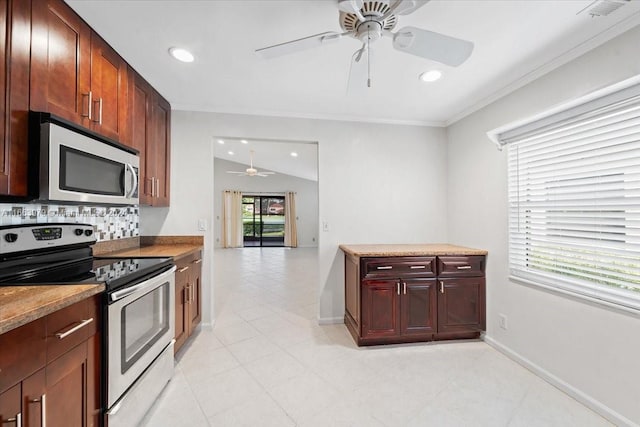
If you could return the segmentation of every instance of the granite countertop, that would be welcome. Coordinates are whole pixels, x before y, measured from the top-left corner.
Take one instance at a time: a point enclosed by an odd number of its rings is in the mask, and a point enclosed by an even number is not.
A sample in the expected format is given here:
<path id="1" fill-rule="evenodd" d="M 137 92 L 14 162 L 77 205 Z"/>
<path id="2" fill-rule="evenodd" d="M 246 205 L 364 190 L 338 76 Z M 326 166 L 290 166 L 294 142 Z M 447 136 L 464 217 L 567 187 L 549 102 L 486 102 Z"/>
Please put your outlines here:
<path id="1" fill-rule="evenodd" d="M 103 284 L 61 284 L 57 285 L 9 286 L 0 286 L 0 334 L 4 333 L 84 299 L 99 293 L 104 292 L 105 288 Z M 130 257 L 168 257 L 179 258 L 203 249 L 203 236 L 144 236 L 144 237 L 104 242 L 99 243 L 98 249 L 94 248 L 94 255 L 99 256 Z"/>
<path id="2" fill-rule="evenodd" d="M 80 284 L 78 285 L 48 285 L 26 286 L 0 286 L 0 334 L 4 333 L 82 300 L 104 291 L 104 284 Z"/>
<path id="3" fill-rule="evenodd" d="M 347 254 L 358 257 L 374 257 L 397 256 L 423 256 L 466 255 L 486 255 L 489 253 L 485 250 L 471 248 L 449 244 L 435 243 L 437 244 L 357 244 L 353 245 L 345 244 L 338 245 L 340 249 Z"/>
<path id="4" fill-rule="evenodd" d="M 183 243 L 181 244 L 155 244 L 147 246 L 142 246 L 108 253 L 103 255 L 122 257 L 168 257 L 179 258 L 188 255 L 197 251 L 202 250 L 203 246 L 198 244 L 191 244 Z"/>

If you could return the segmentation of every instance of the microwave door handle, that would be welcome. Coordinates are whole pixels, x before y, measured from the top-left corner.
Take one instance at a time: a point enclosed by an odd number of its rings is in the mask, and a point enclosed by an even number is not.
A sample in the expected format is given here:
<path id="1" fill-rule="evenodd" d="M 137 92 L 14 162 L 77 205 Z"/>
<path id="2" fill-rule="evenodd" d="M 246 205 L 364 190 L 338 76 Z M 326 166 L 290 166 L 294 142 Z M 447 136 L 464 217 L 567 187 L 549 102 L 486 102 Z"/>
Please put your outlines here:
<path id="1" fill-rule="evenodd" d="M 126 164 L 126 166 L 129 170 L 131 172 L 132 178 L 132 185 L 130 191 L 126 196 L 128 198 L 132 197 L 135 193 L 136 190 L 138 186 L 138 176 L 135 171 L 134 167 L 130 164 Z"/>

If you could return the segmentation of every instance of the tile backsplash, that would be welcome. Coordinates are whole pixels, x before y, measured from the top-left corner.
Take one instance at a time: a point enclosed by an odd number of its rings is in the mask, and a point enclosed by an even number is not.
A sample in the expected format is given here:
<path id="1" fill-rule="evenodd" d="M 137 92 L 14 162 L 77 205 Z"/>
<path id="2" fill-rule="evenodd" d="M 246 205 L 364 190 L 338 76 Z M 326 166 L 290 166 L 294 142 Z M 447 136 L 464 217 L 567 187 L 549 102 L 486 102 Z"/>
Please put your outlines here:
<path id="1" fill-rule="evenodd" d="M 0 205 L 0 225 L 9 225 L 66 222 L 92 224 L 98 241 L 106 241 L 139 236 L 139 206 L 104 207 L 96 206 L 45 204 L 26 204 L 9 203 Z"/>

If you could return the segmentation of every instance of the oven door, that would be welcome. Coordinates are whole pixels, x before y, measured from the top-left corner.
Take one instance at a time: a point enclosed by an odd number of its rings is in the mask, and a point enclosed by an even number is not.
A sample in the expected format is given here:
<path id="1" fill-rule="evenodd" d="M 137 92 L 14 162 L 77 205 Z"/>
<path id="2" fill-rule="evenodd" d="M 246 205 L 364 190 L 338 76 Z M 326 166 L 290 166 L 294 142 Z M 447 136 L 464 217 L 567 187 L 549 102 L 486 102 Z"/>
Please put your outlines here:
<path id="1" fill-rule="evenodd" d="M 175 265 L 170 270 L 129 287 L 110 293 L 107 310 L 108 322 L 107 354 L 108 366 L 108 407 L 110 408 L 152 363 L 173 340 L 175 327 Z"/>

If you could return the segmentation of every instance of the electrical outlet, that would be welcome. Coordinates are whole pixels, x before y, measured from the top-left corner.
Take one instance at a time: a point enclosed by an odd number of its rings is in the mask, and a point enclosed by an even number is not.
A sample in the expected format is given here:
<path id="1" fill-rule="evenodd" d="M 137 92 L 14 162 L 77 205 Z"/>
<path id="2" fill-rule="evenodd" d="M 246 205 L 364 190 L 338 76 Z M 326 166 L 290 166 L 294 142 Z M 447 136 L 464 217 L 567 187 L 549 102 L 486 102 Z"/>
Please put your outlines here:
<path id="1" fill-rule="evenodd" d="M 506 330 L 508 329 L 507 322 L 507 316 L 504 314 L 499 314 L 499 325 L 502 329 Z"/>

